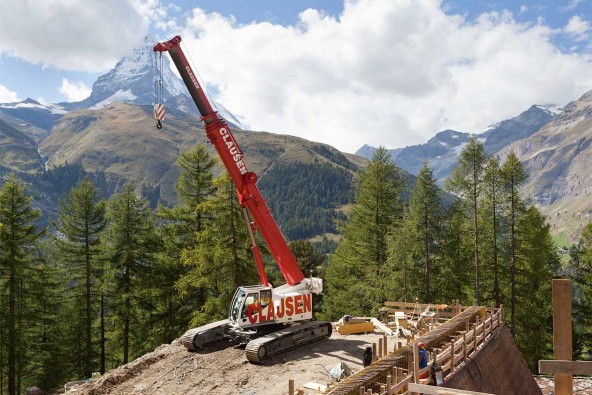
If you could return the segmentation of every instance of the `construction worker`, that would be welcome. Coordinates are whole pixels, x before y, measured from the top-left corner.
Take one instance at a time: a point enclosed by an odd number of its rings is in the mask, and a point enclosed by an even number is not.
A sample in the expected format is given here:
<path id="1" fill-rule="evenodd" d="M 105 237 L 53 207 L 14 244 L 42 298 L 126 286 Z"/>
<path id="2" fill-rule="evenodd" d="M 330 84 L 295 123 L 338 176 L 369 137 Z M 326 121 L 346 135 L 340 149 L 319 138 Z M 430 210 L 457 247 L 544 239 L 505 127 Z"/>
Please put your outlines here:
<path id="1" fill-rule="evenodd" d="M 419 342 L 418 345 L 419 351 L 418 349 L 419 363 L 419 369 L 422 369 L 426 367 L 428 363 L 428 353 L 425 347 L 425 343 L 423 342 Z M 419 378 L 422 379 L 422 378 L 426 378 L 429 374 L 426 372 L 422 374 L 421 374 Z"/>

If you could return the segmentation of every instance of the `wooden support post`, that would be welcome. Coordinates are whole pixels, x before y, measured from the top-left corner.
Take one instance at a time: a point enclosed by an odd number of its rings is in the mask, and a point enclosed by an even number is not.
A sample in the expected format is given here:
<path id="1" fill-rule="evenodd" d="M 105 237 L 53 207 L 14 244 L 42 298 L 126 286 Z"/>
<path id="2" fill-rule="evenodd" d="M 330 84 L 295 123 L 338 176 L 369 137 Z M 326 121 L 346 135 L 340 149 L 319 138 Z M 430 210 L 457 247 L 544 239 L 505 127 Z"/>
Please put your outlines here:
<path id="1" fill-rule="evenodd" d="M 500 326 L 503 322 L 503 311 L 504 313 L 503 306 L 503 305 L 504 304 L 500 305 L 498 313 L 498 323 Z"/>
<path id="2" fill-rule="evenodd" d="M 383 344 L 384 356 L 387 356 L 388 354 L 388 348 L 387 337 L 385 333 L 383 336 Z"/>
<path id="3" fill-rule="evenodd" d="M 468 316 L 465 321 L 465 325 L 466 329 L 464 330 L 469 331 L 470 327 L 470 320 Z"/>
<path id="4" fill-rule="evenodd" d="M 372 363 L 373 363 L 378 359 L 377 356 L 377 348 L 376 343 L 373 343 L 372 346 L 372 352 L 373 350 L 372 357 Z"/>
<path id="5" fill-rule="evenodd" d="M 291 379 L 289 381 L 289 395 L 294 395 L 294 381 L 295 380 Z"/>
<path id="6" fill-rule="evenodd" d="M 450 344 L 451 365 L 450 373 L 451 372 L 452 374 L 455 370 L 454 363 L 455 363 L 454 359 L 455 355 L 455 351 L 454 346 L 455 341 L 453 339 Z"/>
<path id="7" fill-rule="evenodd" d="M 386 389 L 387 395 L 390 395 L 390 391 L 392 386 L 392 375 L 390 374 L 387 375 Z"/>
<path id="8" fill-rule="evenodd" d="M 418 376 L 418 368 L 419 358 L 418 349 L 418 345 L 417 343 L 413 343 L 413 365 L 412 369 L 413 375 L 413 383 L 417 383 L 419 379 Z"/>
<path id="9" fill-rule="evenodd" d="M 379 339 L 378 346 L 378 358 L 376 359 L 381 359 L 383 356 L 383 343 L 381 339 Z"/>
<path id="10" fill-rule="evenodd" d="M 386 392 L 386 385 L 381 385 L 380 388 L 380 394 L 382 394 Z"/>
<path id="11" fill-rule="evenodd" d="M 366 393 L 365 387 L 360 387 L 360 395 L 365 395 Z"/>
<path id="12" fill-rule="evenodd" d="M 466 332 L 464 332 L 463 335 L 463 362 L 467 363 L 466 362 L 467 356 L 467 347 Z"/>
<path id="13" fill-rule="evenodd" d="M 554 359 L 572 361 L 572 340 L 571 281 L 564 279 L 553 279 L 552 284 L 553 325 Z M 572 394 L 573 388 L 573 374 L 555 374 L 555 395 L 561 395 Z"/>

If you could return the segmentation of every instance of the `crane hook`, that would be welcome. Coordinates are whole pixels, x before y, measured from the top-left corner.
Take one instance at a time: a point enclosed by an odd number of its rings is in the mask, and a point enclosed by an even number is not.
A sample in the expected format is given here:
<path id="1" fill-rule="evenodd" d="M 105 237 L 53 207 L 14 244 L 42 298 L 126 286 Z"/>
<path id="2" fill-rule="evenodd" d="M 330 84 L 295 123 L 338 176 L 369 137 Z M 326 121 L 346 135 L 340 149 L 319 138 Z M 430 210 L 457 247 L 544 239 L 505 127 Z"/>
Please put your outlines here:
<path id="1" fill-rule="evenodd" d="M 158 119 L 156 125 L 157 129 L 162 129 L 162 125 L 161 120 Z"/>

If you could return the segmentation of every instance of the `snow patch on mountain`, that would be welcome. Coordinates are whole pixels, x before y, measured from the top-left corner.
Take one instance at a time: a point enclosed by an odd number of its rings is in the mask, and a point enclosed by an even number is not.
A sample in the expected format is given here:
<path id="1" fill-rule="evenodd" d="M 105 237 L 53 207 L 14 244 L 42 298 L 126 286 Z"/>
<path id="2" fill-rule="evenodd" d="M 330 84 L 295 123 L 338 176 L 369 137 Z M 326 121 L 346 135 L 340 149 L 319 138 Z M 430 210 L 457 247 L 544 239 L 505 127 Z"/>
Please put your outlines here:
<path id="1" fill-rule="evenodd" d="M 27 99 L 21 102 L 5 103 L 0 103 L 0 108 L 15 109 L 37 109 L 47 111 L 52 114 L 56 114 L 61 115 L 68 113 L 62 106 L 55 104 L 43 104 L 31 99 Z"/>
<path id="2" fill-rule="evenodd" d="M 534 106 L 545 111 L 554 116 L 556 116 L 562 113 L 563 111 L 563 107 L 558 105 L 553 104 L 550 104 L 546 105 L 536 105 Z"/>
<path id="3" fill-rule="evenodd" d="M 100 102 L 89 108 L 89 109 L 94 110 L 100 109 L 115 102 L 133 102 L 137 97 L 132 93 L 130 89 L 125 90 L 119 90 L 114 94 L 108 98 Z"/>

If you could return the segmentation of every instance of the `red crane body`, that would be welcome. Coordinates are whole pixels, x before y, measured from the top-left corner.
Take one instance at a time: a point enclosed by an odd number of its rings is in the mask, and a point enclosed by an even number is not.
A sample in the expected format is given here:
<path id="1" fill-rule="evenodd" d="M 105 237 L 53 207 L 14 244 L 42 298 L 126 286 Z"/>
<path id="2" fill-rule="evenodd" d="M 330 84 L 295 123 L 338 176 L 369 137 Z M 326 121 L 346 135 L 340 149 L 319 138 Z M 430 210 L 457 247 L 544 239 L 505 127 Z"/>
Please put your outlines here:
<path id="1" fill-rule="evenodd" d="M 230 176 L 236 188 L 239 202 L 245 214 L 245 218 L 250 225 L 249 230 L 252 243 L 252 249 L 257 265 L 262 285 L 269 286 L 260 254 L 253 235 L 253 230 L 259 230 L 270 250 L 288 285 L 296 285 L 303 280 L 304 276 L 277 225 L 256 184 L 257 176 L 254 172 L 250 172 L 244 159 L 244 155 L 225 120 L 217 114 L 208 99 L 180 46 L 181 37 L 177 36 L 172 39 L 154 46 L 154 52 L 161 52 L 168 51 L 201 115 L 204 123 L 207 137 L 214 146 Z M 250 221 L 245 207 L 254 219 Z"/>

